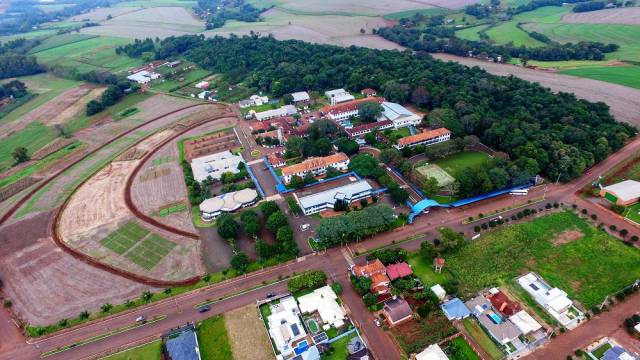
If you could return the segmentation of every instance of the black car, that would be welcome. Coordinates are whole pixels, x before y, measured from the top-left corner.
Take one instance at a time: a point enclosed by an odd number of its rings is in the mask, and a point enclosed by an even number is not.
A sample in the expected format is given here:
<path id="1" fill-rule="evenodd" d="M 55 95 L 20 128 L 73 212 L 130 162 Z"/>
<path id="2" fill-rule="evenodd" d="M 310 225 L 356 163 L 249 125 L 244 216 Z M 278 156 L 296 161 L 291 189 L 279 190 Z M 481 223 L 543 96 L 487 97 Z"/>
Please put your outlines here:
<path id="1" fill-rule="evenodd" d="M 276 294 L 272 292 L 267 293 L 267 298 L 271 298 L 276 296 Z"/>
<path id="2" fill-rule="evenodd" d="M 203 306 L 199 308 L 198 307 L 198 311 L 199 313 L 203 313 L 207 312 L 211 309 L 209 305 L 204 305 L 206 306 Z"/>

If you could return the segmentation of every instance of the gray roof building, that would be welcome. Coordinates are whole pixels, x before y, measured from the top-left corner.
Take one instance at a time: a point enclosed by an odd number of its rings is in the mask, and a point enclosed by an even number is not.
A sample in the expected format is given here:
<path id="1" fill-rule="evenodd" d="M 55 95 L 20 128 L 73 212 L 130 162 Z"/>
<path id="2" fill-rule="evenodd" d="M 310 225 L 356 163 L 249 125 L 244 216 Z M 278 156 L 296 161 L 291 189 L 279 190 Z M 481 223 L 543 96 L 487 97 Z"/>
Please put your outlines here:
<path id="1" fill-rule="evenodd" d="M 175 332 L 165 335 L 165 350 L 168 360 L 201 360 L 197 338 L 194 327 L 192 325 L 182 328 Z"/>
<path id="2" fill-rule="evenodd" d="M 355 201 L 366 197 L 370 195 L 373 189 L 369 183 L 365 180 L 361 180 L 336 188 L 327 190 L 311 195 L 299 198 L 298 197 L 298 202 L 306 216 L 333 207 L 336 201 L 341 200 L 348 202 Z"/>
<path id="3" fill-rule="evenodd" d="M 465 304 L 477 319 L 495 340 L 503 344 L 506 344 L 518 338 L 521 333 L 517 326 L 507 319 L 502 317 L 493 307 L 490 301 L 484 296 L 480 295 L 466 302 Z"/>

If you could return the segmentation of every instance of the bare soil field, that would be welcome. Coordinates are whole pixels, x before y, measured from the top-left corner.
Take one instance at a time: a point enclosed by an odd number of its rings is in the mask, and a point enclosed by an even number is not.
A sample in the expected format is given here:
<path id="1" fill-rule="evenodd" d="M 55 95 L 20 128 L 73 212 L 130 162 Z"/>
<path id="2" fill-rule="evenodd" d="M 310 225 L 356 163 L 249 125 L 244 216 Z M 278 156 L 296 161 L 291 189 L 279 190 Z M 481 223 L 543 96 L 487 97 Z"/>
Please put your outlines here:
<path id="1" fill-rule="evenodd" d="M 640 24 L 640 7 L 630 7 L 628 8 L 624 8 L 608 9 L 596 11 L 580 13 L 568 13 L 562 17 L 562 22 L 567 23 L 581 23 L 614 24 L 621 24 L 636 25 Z"/>
<path id="2" fill-rule="evenodd" d="M 120 303 L 122 299 L 138 297 L 142 292 L 150 288 L 98 269 L 74 258 L 57 247 L 50 237 L 46 237 L 49 213 L 43 213 L 41 215 L 17 224 L 4 226 L 0 232 L 0 241 L 3 245 L 3 250 L 0 254 L 0 270 L 4 285 L 3 291 L 13 302 L 12 310 L 23 320 L 34 325 L 48 325 L 64 318 L 77 317 L 81 311 L 86 310 L 92 312 L 99 311 L 100 304 L 109 303 Z"/>
<path id="3" fill-rule="evenodd" d="M 140 7 L 111 7 L 107 8 L 103 8 L 95 9 L 87 13 L 74 16 L 69 19 L 71 21 L 83 21 L 87 20 L 92 21 L 101 21 L 106 20 L 110 14 L 114 19 L 119 16 L 138 11 L 144 8 Z"/>
<path id="4" fill-rule="evenodd" d="M 106 89 L 105 87 L 101 87 L 90 90 L 89 92 L 73 103 L 64 108 L 61 112 L 56 112 L 50 113 L 56 116 L 50 117 L 47 121 L 46 119 L 42 122 L 46 125 L 50 125 L 63 124 L 70 120 L 76 116 L 80 115 L 85 112 L 86 106 L 91 100 L 98 99 Z"/>
<path id="5" fill-rule="evenodd" d="M 429 1 L 419 0 L 414 1 L 406 0 L 381 0 L 377 1 L 355 0 L 350 1 L 336 0 L 283 0 L 276 6 L 290 11 L 303 14 L 316 13 L 320 15 L 325 14 L 354 14 L 371 16 L 410 10 L 421 9 L 431 7 Z"/>
<path id="6" fill-rule="evenodd" d="M 548 71 L 534 70 L 511 65 L 489 62 L 471 58 L 459 57 L 447 54 L 433 54 L 434 57 L 445 61 L 454 61 L 469 66 L 478 66 L 493 74 L 500 76 L 506 76 L 513 75 L 528 81 L 539 83 L 555 92 L 564 92 L 573 93 L 579 98 L 594 102 L 602 101 L 610 106 L 612 115 L 619 120 L 640 127 L 640 117 L 636 114 L 640 114 L 640 90 L 601 81 L 564 75 Z"/>
<path id="7" fill-rule="evenodd" d="M 263 323 L 258 316 L 258 310 L 255 305 L 250 305 L 233 310 L 224 314 L 224 321 L 231 347 L 233 358 L 237 360 L 245 359 L 262 360 L 269 360 L 273 358 L 273 352 L 270 345 L 270 341 Z"/>
<path id="8" fill-rule="evenodd" d="M 194 158 L 214 153 L 239 147 L 240 144 L 233 130 L 229 130 L 227 131 L 221 132 L 194 139 L 191 139 L 184 141 L 184 154 L 185 160 L 189 162 Z"/>
<path id="9" fill-rule="evenodd" d="M 88 84 L 84 84 L 78 87 L 75 87 L 65 91 L 48 102 L 43 105 L 36 108 L 28 113 L 18 120 L 0 125 L 0 138 L 6 137 L 10 134 L 20 130 L 24 128 L 31 123 L 35 121 L 39 121 L 47 125 L 63 122 L 69 119 L 74 115 L 83 98 L 96 87 Z M 54 119 L 58 119 L 59 122 L 54 122 Z M 85 101 L 82 106 L 86 105 Z"/>

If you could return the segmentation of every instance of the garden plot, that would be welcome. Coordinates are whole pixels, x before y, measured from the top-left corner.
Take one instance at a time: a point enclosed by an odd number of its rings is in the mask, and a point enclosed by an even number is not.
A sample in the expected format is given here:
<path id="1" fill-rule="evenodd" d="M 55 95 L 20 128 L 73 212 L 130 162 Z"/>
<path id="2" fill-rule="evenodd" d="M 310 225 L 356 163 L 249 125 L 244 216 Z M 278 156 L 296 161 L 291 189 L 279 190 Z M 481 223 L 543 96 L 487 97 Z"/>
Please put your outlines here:
<path id="1" fill-rule="evenodd" d="M 435 164 L 425 164 L 420 166 L 415 169 L 418 174 L 426 179 L 432 177 L 437 180 L 440 187 L 444 187 L 451 184 L 455 183 L 456 179 L 443 169 L 439 166 Z"/>

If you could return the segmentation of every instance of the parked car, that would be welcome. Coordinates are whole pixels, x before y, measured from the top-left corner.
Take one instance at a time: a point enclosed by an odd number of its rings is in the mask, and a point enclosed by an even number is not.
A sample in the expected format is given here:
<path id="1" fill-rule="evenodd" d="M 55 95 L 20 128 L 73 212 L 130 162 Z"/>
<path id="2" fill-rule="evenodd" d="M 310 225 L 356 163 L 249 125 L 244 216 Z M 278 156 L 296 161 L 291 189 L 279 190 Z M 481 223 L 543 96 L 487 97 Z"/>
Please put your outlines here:
<path id="1" fill-rule="evenodd" d="M 272 292 L 268 292 L 270 293 L 267 293 L 266 297 L 269 298 L 275 297 L 276 295 L 276 294 Z"/>
<path id="2" fill-rule="evenodd" d="M 137 317 L 135 321 L 138 323 L 145 323 L 146 321 L 146 319 L 144 315 Z"/>
<path id="3" fill-rule="evenodd" d="M 203 306 L 199 308 L 198 307 L 198 312 L 200 313 L 204 313 L 209 311 L 210 310 L 210 306 L 209 305 L 205 305 Z"/>
<path id="4" fill-rule="evenodd" d="M 306 223 L 300 225 L 300 229 L 301 231 L 305 231 L 309 229 L 310 228 L 310 224 Z"/>
<path id="5" fill-rule="evenodd" d="M 379 319 L 377 318 L 375 318 L 374 321 L 375 325 L 379 327 L 381 326 L 381 323 Z"/>

